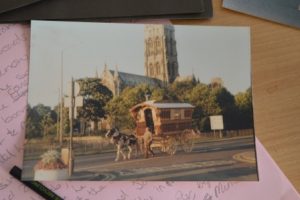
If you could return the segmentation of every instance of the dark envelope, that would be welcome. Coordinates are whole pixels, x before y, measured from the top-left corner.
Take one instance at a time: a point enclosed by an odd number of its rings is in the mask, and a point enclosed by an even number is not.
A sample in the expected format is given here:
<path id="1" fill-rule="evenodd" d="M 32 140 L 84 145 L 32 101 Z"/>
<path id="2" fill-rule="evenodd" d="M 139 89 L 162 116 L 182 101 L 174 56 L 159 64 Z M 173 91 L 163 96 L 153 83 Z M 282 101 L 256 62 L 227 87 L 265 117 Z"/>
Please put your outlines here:
<path id="1" fill-rule="evenodd" d="M 5 22 L 28 21 L 34 19 L 66 20 L 90 20 L 116 18 L 124 18 L 141 17 L 145 18 L 150 17 L 155 17 L 186 18 L 208 18 L 212 16 L 212 11 L 211 0 L 108 0 L 110 1 L 104 0 L 6 0 L 5 3 L 0 3 L 1 8 L 0 11 L 0 22 Z M 7 2 L 12 1 L 11 4 Z"/>
<path id="2" fill-rule="evenodd" d="M 280 23 L 295 27 L 300 28 L 300 0 L 250 0 L 252 1 L 246 0 L 223 0 L 223 7 L 251 15 L 259 17 Z"/>

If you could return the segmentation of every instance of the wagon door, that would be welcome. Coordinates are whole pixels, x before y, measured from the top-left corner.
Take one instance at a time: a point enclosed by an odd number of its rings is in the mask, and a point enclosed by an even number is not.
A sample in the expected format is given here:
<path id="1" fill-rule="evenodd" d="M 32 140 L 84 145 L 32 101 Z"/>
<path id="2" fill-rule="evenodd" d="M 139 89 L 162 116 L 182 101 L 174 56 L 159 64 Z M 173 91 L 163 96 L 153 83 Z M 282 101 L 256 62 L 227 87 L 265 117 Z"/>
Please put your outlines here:
<path id="1" fill-rule="evenodd" d="M 150 130 L 153 134 L 154 132 L 154 124 L 152 112 L 151 108 L 148 108 L 144 110 L 145 121 L 147 128 L 148 126 Z"/>

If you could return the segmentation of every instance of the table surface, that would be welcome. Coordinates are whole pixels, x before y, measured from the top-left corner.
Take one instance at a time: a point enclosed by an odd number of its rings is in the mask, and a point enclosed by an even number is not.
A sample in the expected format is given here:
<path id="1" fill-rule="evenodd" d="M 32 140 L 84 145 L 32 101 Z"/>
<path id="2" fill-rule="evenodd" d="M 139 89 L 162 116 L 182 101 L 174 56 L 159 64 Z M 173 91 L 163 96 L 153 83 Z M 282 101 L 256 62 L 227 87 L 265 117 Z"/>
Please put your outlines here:
<path id="1" fill-rule="evenodd" d="M 177 20 L 171 21 L 175 24 L 192 24 L 211 25 L 234 26 L 251 26 L 251 45 L 252 81 L 254 108 L 254 116 L 256 135 L 276 162 L 298 191 L 300 193 L 300 94 L 300 30 L 295 28 L 290 27 L 251 16 L 222 8 L 222 4 L 221 0 L 213 0 L 214 16 L 211 20 Z"/>

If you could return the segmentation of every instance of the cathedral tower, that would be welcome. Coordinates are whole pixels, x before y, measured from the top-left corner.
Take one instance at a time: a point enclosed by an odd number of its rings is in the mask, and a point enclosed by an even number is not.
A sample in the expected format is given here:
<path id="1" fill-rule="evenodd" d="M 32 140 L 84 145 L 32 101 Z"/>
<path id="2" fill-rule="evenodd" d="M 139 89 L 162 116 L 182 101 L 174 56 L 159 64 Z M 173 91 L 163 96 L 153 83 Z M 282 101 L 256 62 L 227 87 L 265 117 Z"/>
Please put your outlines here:
<path id="1" fill-rule="evenodd" d="M 145 35 L 144 47 L 145 57 L 145 75 L 149 77 L 156 78 L 166 83 L 171 83 L 175 80 L 178 75 L 179 77 L 178 68 L 177 51 L 176 46 L 176 42 L 174 32 L 174 27 L 171 25 L 145 25 L 144 33 Z"/>

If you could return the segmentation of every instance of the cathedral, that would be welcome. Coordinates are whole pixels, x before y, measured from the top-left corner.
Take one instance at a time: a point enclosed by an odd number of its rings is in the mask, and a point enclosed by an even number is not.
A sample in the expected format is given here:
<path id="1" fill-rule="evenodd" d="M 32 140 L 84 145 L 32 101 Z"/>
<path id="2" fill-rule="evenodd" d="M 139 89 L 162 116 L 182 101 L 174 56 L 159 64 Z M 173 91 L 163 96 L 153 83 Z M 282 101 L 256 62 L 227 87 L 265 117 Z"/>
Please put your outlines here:
<path id="1" fill-rule="evenodd" d="M 127 87 L 132 87 L 144 83 L 154 86 L 160 86 L 178 81 L 193 80 L 195 76 L 181 77 L 179 76 L 176 43 L 174 25 L 145 25 L 144 32 L 144 65 L 145 75 L 138 75 L 129 73 L 121 72 L 117 68 L 114 70 L 109 70 L 106 64 L 100 78 L 103 85 L 104 85 L 110 89 L 114 95 L 118 96 L 123 89 Z"/>

